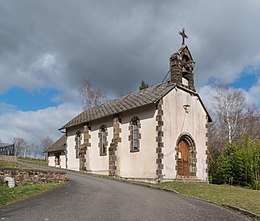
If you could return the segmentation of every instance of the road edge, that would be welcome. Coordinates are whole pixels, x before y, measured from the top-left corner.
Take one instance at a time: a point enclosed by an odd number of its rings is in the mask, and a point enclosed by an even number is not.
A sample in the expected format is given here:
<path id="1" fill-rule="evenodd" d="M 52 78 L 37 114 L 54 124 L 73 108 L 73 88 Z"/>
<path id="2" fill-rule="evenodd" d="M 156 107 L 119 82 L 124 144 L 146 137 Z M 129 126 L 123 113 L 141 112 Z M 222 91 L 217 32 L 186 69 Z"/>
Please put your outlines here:
<path id="1" fill-rule="evenodd" d="M 237 213 L 241 214 L 247 217 L 254 218 L 252 219 L 260 220 L 260 215 L 254 213 L 245 209 L 231 205 L 227 204 L 221 204 L 208 200 L 203 199 L 193 196 L 186 195 L 179 192 L 173 189 L 169 189 L 161 187 L 157 187 L 149 184 L 149 183 L 134 181 L 135 180 L 130 180 L 126 178 L 117 177 L 104 175 L 95 174 L 86 172 L 87 171 L 78 171 L 66 169 L 59 168 L 47 166 L 46 168 L 50 168 L 58 170 L 67 171 L 82 174 L 100 178 L 103 178 L 117 181 L 122 182 L 128 183 L 141 186 L 159 190 L 163 191 L 170 192 L 184 196 L 189 197 L 202 201 L 215 205 L 220 206 L 233 211 Z M 39 167 L 43 167 L 45 166 L 41 166 Z"/>
<path id="2" fill-rule="evenodd" d="M 239 214 L 241 214 L 247 217 L 248 217 L 252 218 L 256 220 L 260 220 L 260 215 L 254 213 L 245 209 L 231 205 L 227 204 L 219 204 L 219 203 L 208 200 L 203 199 L 193 196 L 186 195 L 179 192 L 173 189 L 169 189 L 161 187 L 158 187 L 151 185 L 148 183 L 139 182 L 131 180 L 124 178 L 107 176 L 105 175 L 101 175 L 89 173 L 83 171 L 79 171 L 67 170 L 69 171 L 96 177 L 101 178 L 103 178 L 127 183 L 136 185 L 150 188 L 162 191 L 170 192 L 184 196 L 189 197 L 202 201 L 215 205 L 220 206 L 233 211 Z"/>

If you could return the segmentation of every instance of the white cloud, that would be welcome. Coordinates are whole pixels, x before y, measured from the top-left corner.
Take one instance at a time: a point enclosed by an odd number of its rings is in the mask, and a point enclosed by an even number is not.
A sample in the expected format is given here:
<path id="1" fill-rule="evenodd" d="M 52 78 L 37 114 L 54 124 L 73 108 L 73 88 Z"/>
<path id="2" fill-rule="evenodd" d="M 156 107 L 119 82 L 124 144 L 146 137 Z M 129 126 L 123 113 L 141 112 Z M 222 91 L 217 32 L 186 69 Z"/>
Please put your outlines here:
<path id="1" fill-rule="evenodd" d="M 198 92 L 203 102 L 207 109 L 213 117 L 214 115 L 214 111 L 213 96 L 215 96 L 216 95 L 214 89 L 211 85 L 206 85 L 198 88 Z M 237 89 L 240 90 L 244 93 L 246 101 L 246 103 L 248 106 L 255 105 L 259 107 L 260 107 L 260 101 L 259 97 L 260 91 L 260 78 L 259 78 L 255 85 L 254 85 L 247 90 L 241 88 Z"/>
<path id="2" fill-rule="evenodd" d="M 34 65 L 36 69 L 47 68 L 47 69 L 54 66 L 56 64 L 56 60 L 54 55 L 47 53 L 45 54 L 44 54 L 36 61 Z"/>
<path id="3" fill-rule="evenodd" d="M 0 115 L 7 112 L 11 112 L 11 113 L 17 110 L 15 106 L 13 105 L 8 104 L 4 103 L 0 103 Z"/>
<path id="4" fill-rule="evenodd" d="M 208 111 L 214 110 L 213 109 L 213 104 L 212 99 L 214 95 L 214 91 L 212 87 L 209 85 L 204 86 L 197 89 L 199 90 L 197 91 L 203 102 Z"/>
<path id="5" fill-rule="evenodd" d="M 246 97 L 248 101 L 249 104 L 253 104 L 256 105 L 260 107 L 260 98 L 259 100 L 260 96 L 260 76 L 259 78 L 255 85 L 252 86 L 246 93 Z"/>
<path id="6" fill-rule="evenodd" d="M 46 136 L 50 136 L 54 140 L 58 138 L 61 134 L 58 129 L 78 114 L 81 110 L 79 106 L 71 105 L 66 103 L 56 107 L 52 107 L 36 111 L 32 111 L 24 112 L 18 110 L 11 112 L 6 112 L 0 115 L 0 126 L 1 124 L 0 133 L 0 137 L 1 141 L 11 143 L 14 137 L 21 137 L 26 139 L 28 143 L 32 143 L 39 144 L 42 138 Z"/>

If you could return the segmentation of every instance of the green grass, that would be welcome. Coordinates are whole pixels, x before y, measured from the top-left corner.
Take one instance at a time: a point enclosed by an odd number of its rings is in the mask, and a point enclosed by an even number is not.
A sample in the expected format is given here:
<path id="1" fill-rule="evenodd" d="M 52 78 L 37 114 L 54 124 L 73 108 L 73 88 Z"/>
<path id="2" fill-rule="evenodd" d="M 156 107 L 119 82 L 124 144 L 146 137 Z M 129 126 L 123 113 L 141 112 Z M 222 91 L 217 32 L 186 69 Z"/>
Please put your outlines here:
<path id="1" fill-rule="evenodd" d="M 28 184 L 16 186 L 15 188 L 10 188 L 6 185 L 0 186 L 0 207 L 10 204 L 29 197 L 52 189 L 58 186 L 63 185 L 61 184 L 53 183 L 49 183 L 47 184 Z"/>
<path id="2" fill-rule="evenodd" d="M 45 184 L 26 184 L 17 186 L 14 188 L 10 188 L 6 185 L 0 185 L 0 207 L 4 206 L 29 197 L 52 189 L 58 186 L 62 185 L 62 183 L 49 183 Z M 25 169 L 29 169 L 30 167 L 22 165 L 18 163 L 10 162 L 0 161 L 0 168 L 14 168 Z M 24 162 L 37 163 L 35 164 L 45 165 L 46 161 L 42 160 L 38 160 L 26 158 Z"/>
<path id="3" fill-rule="evenodd" d="M 30 167 L 24 165 L 18 164 L 20 163 L 11 162 L 1 161 L 0 159 L 0 168 L 13 168 L 26 169 L 30 169 Z"/>
<path id="4" fill-rule="evenodd" d="M 196 197 L 198 198 L 215 202 L 219 204 L 227 204 L 239 207 L 260 215 L 260 190 L 255 190 L 239 187 L 227 185 L 218 185 L 202 183 L 197 183 L 167 182 L 159 184 L 153 184 L 156 186 L 163 187 L 169 189 L 173 189 L 185 195 Z"/>
<path id="5" fill-rule="evenodd" d="M 22 162 L 25 162 L 34 164 L 42 166 L 48 166 L 48 161 L 41 159 L 28 158 L 24 158 L 20 157 L 17 159 Z"/>

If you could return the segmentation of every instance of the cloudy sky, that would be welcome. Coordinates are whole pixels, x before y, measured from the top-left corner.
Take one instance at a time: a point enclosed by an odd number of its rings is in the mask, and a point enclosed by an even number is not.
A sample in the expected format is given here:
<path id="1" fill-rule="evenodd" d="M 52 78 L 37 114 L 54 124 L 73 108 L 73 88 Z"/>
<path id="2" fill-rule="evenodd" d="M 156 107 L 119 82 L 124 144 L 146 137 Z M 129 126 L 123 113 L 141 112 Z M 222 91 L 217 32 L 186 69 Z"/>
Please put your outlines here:
<path id="1" fill-rule="evenodd" d="M 1 0 L 0 5 L 0 137 L 2 142 L 12 142 L 13 137 L 24 137 L 28 143 L 39 143 L 42 138 L 47 135 L 56 140 L 61 134 L 58 129 L 82 110 L 79 89 L 84 79 L 90 79 L 95 87 L 99 88 L 111 98 L 118 97 L 138 89 L 138 85 L 142 79 L 152 85 L 161 82 L 169 68 L 169 58 L 181 45 L 181 38 L 178 32 L 184 27 L 189 37 L 186 42 L 196 63 L 195 70 L 195 77 L 196 87 L 205 103 L 209 103 L 210 82 L 214 79 L 220 79 L 229 83 L 234 87 L 244 90 L 250 103 L 260 104 L 259 94 L 260 90 L 260 0 L 217 1 L 197 0 L 166 0 L 162 1 L 154 0 L 131 0 L 126 1 L 118 0 L 103 1 L 77 0 Z"/>

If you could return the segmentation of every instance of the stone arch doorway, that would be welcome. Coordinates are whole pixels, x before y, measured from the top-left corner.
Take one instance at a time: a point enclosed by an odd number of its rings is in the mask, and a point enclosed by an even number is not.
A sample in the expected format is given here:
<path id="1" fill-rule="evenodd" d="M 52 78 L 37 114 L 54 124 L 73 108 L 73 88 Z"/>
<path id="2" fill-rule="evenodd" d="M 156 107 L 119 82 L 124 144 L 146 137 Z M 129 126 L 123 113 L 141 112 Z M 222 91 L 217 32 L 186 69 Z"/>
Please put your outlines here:
<path id="1" fill-rule="evenodd" d="M 183 134 L 178 138 L 176 148 L 176 165 L 177 177 L 196 177 L 196 171 L 197 173 L 196 164 L 197 161 L 196 156 L 196 150 L 195 143 L 192 137 L 188 134 Z"/>
<path id="2" fill-rule="evenodd" d="M 177 175 L 182 176 L 188 177 L 190 175 L 189 166 L 189 147 L 188 143 L 184 140 L 181 140 L 178 145 L 178 151 L 177 168 Z"/>

